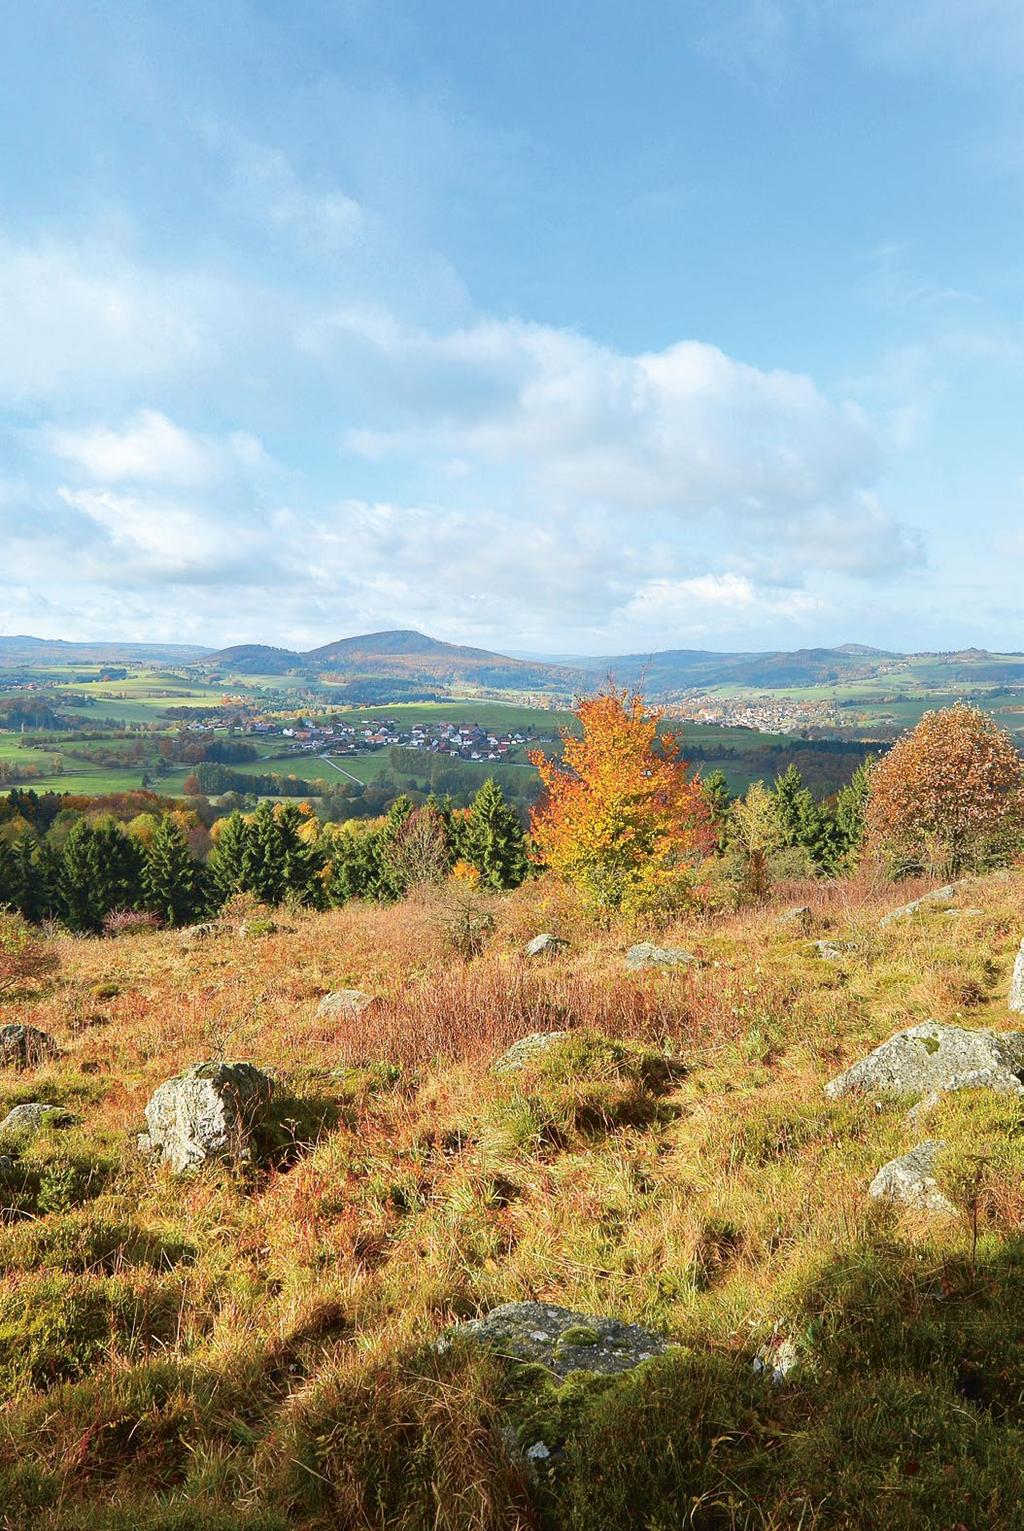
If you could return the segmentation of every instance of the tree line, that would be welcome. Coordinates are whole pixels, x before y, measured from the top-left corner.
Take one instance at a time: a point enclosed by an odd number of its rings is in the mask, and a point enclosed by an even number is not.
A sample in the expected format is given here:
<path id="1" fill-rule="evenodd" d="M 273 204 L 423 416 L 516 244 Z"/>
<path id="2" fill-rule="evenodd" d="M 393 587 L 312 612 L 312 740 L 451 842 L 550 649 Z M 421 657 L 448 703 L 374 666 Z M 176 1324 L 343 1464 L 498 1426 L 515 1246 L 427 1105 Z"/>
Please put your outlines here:
<path id="1" fill-rule="evenodd" d="M 435 798 L 417 807 L 407 798 L 398 798 L 384 818 L 372 824 L 322 825 L 306 805 L 262 803 L 251 815 L 236 811 L 216 823 L 212 850 L 205 862 L 194 855 L 178 814 L 166 814 L 144 838 L 112 818 L 77 818 L 60 845 L 25 833 L 12 841 L 0 837 L 0 904 L 36 923 L 53 918 L 73 932 L 99 934 L 118 916 L 133 913 L 179 927 L 214 915 L 232 895 L 243 892 L 272 907 L 290 901 L 316 908 L 336 907 L 354 897 L 390 901 L 403 897 L 413 885 L 458 874 L 493 890 L 516 887 L 530 871 L 526 836 L 517 814 L 506 802 L 496 782 L 486 781 L 467 811 Z"/>

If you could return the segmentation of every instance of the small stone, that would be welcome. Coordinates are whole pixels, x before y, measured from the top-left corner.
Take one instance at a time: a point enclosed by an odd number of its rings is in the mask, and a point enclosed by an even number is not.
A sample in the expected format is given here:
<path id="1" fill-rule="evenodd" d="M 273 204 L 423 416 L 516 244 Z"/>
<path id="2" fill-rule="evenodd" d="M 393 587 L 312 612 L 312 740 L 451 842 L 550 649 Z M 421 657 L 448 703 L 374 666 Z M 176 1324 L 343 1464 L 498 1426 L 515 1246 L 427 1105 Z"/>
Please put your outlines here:
<path id="1" fill-rule="evenodd" d="M 544 1442 L 541 1440 L 536 1442 L 527 1449 L 525 1454 L 528 1460 L 536 1462 L 545 1460 L 549 1458 L 551 1454 L 550 1450 Z"/>
<path id="2" fill-rule="evenodd" d="M 536 1057 L 562 1042 L 570 1034 L 564 1030 L 543 1033 L 534 1033 L 528 1034 L 517 1040 L 492 1066 L 492 1072 L 497 1075 L 503 1075 L 519 1071 Z"/>
<path id="3" fill-rule="evenodd" d="M 813 914 L 810 906 L 795 906 L 779 914 L 775 921 L 776 925 L 782 928 L 797 927 L 804 931 L 809 931 L 813 924 Z"/>
<path id="4" fill-rule="evenodd" d="M 356 1017 L 374 1003 L 374 997 L 356 989 L 345 989 L 330 992 L 322 997 L 317 1008 L 318 1018 Z"/>
<path id="5" fill-rule="evenodd" d="M 217 932 L 217 924 L 211 921 L 192 925 L 183 929 L 180 933 L 179 939 L 181 944 L 187 946 L 200 943 L 214 937 Z"/>
<path id="6" fill-rule="evenodd" d="M 192 1171 L 211 1159 L 246 1158 L 249 1135 L 265 1113 L 271 1098 L 273 1086 L 269 1077 L 250 1063 L 211 1062 L 200 1064 L 163 1083 L 152 1096 L 145 1110 L 150 1151 L 158 1155 L 176 1172 Z"/>
<path id="7" fill-rule="evenodd" d="M 565 940 L 550 933 L 541 933 L 534 937 L 527 945 L 525 949 L 525 955 L 529 957 L 552 956 L 567 948 L 569 943 Z"/>
<path id="8" fill-rule="evenodd" d="M 811 943 L 811 947 L 817 956 L 826 961 L 839 961 L 842 957 L 855 949 L 853 943 L 845 942 L 837 942 L 826 939 L 820 939 Z"/>
<path id="9" fill-rule="evenodd" d="M 943 911 L 944 918 L 951 919 L 974 918 L 984 916 L 985 912 L 982 908 L 964 907 L 954 907 Z"/>
<path id="10" fill-rule="evenodd" d="M 1016 1013 L 1024 1013 L 1024 940 L 1021 945 L 1016 958 L 1012 977 L 1009 1001 L 1009 1009 Z"/>
<path id="11" fill-rule="evenodd" d="M 883 1165 L 870 1183 L 869 1193 L 872 1197 L 892 1200 L 914 1209 L 944 1215 L 957 1215 L 957 1208 L 941 1191 L 933 1173 L 936 1160 L 946 1145 L 942 1140 L 927 1140 L 905 1154 Z"/>
<path id="12" fill-rule="evenodd" d="M 696 960 L 692 953 L 680 947 L 664 947 L 648 942 L 634 944 L 626 953 L 626 966 L 628 970 L 634 971 L 652 968 L 676 968 L 688 966 Z"/>
<path id="13" fill-rule="evenodd" d="M 949 905 L 955 902 L 958 888 L 954 885 L 947 885 L 930 892 L 914 900 L 887 913 L 879 922 L 880 928 L 885 928 L 894 923 L 910 917 L 923 910 L 931 907 Z"/>
<path id="14" fill-rule="evenodd" d="M 23 1069 L 58 1056 L 59 1050 L 52 1037 L 40 1029 L 21 1023 L 12 1023 L 0 1027 L 0 1066 Z"/>
<path id="15" fill-rule="evenodd" d="M 453 1336 L 477 1339 L 494 1348 L 498 1354 L 523 1363 L 540 1364 L 563 1379 L 578 1371 L 611 1375 L 626 1372 L 668 1349 L 666 1340 L 654 1332 L 610 1318 L 579 1313 L 553 1305 L 531 1302 L 504 1304 L 480 1318 L 455 1326 Z"/>
<path id="16" fill-rule="evenodd" d="M 753 1362 L 753 1370 L 760 1375 L 769 1374 L 773 1385 L 779 1386 L 785 1383 L 792 1373 L 805 1364 L 805 1357 L 795 1342 L 787 1334 L 780 1321 L 774 1325 L 770 1339 L 758 1351 Z"/>
<path id="17" fill-rule="evenodd" d="M 68 1125 L 71 1119 L 68 1113 L 61 1107 L 51 1103 L 31 1102 L 15 1106 L 0 1123 L 0 1134 L 11 1133 L 22 1135 L 33 1135 L 46 1125 L 59 1126 Z"/>
<path id="18" fill-rule="evenodd" d="M 825 1094 L 832 1099 L 862 1091 L 878 1092 L 884 1095 L 917 1094 L 932 1091 L 948 1092 L 974 1088 L 987 1088 L 1000 1093 L 1024 1095 L 1024 1032 L 1013 1031 L 999 1032 L 982 1028 L 971 1030 L 930 1021 L 897 1033 L 865 1057 L 825 1085 Z"/>

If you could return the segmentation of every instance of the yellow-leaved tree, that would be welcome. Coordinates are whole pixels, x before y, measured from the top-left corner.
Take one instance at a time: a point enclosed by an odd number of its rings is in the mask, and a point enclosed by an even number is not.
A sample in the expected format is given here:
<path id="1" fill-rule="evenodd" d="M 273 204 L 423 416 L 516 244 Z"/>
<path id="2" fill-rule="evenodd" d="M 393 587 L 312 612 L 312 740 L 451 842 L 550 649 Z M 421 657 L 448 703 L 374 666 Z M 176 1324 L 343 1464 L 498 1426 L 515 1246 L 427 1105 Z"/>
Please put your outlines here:
<path id="1" fill-rule="evenodd" d="M 579 890 L 588 906 L 597 911 L 635 913 L 677 907 L 692 900 L 698 891 L 700 854 L 712 844 L 708 807 L 680 752 L 680 742 L 672 732 L 658 732 L 663 713 L 646 705 L 641 694 L 612 688 L 577 705 L 580 734 L 564 732 L 561 765 L 538 750 L 530 754 L 546 789 L 530 823 L 538 859 Z"/>
<path id="2" fill-rule="evenodd" d="M 1010 736 L 980 709 L 961 703 L 942 710 L 930 712 L 879 761 L 872 771 L 866 817 L 869 838 L 898 867 L 922 866 L 949 876 L 1002 859 L 1020 834 L 1024 799 L 1024 765 Z"/>

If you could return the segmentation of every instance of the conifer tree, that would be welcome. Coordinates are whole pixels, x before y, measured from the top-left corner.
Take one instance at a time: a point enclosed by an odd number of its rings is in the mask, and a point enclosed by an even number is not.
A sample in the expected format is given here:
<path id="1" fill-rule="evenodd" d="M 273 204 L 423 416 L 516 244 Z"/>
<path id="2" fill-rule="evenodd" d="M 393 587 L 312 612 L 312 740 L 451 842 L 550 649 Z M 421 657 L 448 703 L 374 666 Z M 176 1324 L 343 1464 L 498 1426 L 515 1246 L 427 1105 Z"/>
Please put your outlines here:
<path id="1" fill-rule="evenodd" d="M 99 933 L 105 916 L 113 910 L 137 908 L 142 898 L 142 852 L 115 822 L 93 824 L 83 818 L 72 826 L 63 849 L 57 879 L 57 905 L 64 922 L 74 931 Z"/>
<path id="2" fill-rule="evenodd" d="M 460 847 L 463 858 L 478 870 L 482 884 L 493 888 L 505 890 L 519 886 L 527 876 L 528 864 L 525 835 L 518 815 L 507 803 L 497 782 L 489 777 L 476 794 L 469 818 L 462 833 Z"/>
<path id="3" fill-rule="evenodd" d="M 224 900 L 243 888 L 246 846 L 248 842 L 249 828 L 246 820 L 242 813 L 236 810 L 218 825 L 219 833 L 211 857 L 210 866 L 218 891 Z"/>
<path id="4" fill-rule="evenodd" d="M 186 925 L 201 912 L 203 905 L 202 870 L 192 857 L 184 833 L 171 817 L 165 817 L 158 826 L 147 849 L 142 881 L 147 906 L 168 924 L 174 926 Z"/>

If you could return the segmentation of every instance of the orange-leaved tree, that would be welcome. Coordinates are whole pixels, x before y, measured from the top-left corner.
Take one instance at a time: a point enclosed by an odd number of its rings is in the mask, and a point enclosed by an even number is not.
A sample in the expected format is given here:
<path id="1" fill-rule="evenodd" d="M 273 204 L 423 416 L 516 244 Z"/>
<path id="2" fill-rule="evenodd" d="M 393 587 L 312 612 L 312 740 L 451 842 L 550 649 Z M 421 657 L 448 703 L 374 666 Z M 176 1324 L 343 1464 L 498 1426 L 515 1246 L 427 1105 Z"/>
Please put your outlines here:
<path id="1" fill-rule="evenodd" d="M 680 753 L 680 742 L 672 732 L 658 732 L 663 713 L 646 705 L 641 694 L 611 688 L 577 705 L 580 734 L 564 732 L 562 765 L 535 750 L 529 757 L 540 773 L 545 793 L 532 816 L 531 828 L 539 860 L 579 890 L 594 910 L 633 913 L 678 906 L 694 898 L 698 882 L 697 861 L 713 841 L 705 800 Z"/>
<path id="2" fill-rule="evenodd" d="M 988 714 L 960 702 L 950 708 L 926 713 L 917 726 L 894 745 L 872 770 L 866 818 L 870 838 L 896 866 L 922 866 L 949 875 L 1002 858 L 1019 834 L 1024 803 L 1024 765 L 1011 738 Z"/>

